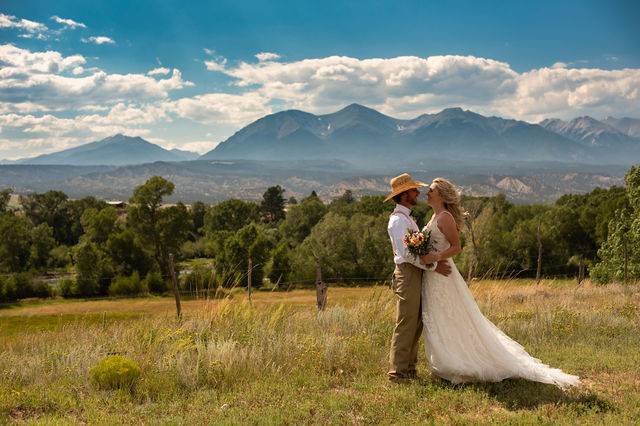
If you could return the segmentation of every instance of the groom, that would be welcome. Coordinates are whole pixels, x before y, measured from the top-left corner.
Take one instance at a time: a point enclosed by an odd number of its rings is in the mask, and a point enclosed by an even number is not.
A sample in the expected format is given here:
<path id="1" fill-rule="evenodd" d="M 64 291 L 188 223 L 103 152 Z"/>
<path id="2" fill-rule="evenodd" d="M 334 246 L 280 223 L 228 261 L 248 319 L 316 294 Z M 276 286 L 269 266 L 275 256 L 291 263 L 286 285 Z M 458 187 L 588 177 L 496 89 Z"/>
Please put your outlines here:
<path id="1" fill-rule="evenodd" d="M 397 299 L 396 312 L 396 323 L 391 343 L 389 379 L 395 382 L 402 381 L 416 377 L 416 368 L 419 340 L 423 328 L 421 306 L 422 275 L 424 270 L 433 270 L 447 277 L 451 271 L 450 265 L 445 261 L 429 267 L 408 252 L 403 242 L 403 238 L 408 230 L 419 231 L 418 226 L 410 215 L 411 209 L 418 204 L 419 188 L 427 185 L 412 179 L 410 175 L 405 173 L 394 178 L 390 182 L 392 191 L 384 201 L 393 199 L 396 206 L 389 219 L 388 230 L 393 250 L 395 267 L 393 282 L 393 289 Z"/>

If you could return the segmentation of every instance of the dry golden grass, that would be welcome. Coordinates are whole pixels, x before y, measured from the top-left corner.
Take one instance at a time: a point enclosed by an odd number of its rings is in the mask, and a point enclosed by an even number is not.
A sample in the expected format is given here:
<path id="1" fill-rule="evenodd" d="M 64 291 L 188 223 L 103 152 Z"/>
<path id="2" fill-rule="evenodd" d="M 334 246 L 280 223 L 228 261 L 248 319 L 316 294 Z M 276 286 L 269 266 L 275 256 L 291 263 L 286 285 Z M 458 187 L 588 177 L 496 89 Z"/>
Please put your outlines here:
<path id="1" fill-rule="evenodd" d="M 318 316 L 315 310 L 315 292 L 301 289 L 289 293 L 255 292 L 251 306 L 242 292 L 234 293 L 232 299 L 183 301 L 183 320 L 177 322 L 172 298 L 148 298 L 90 301 L 59 301 L 33 302 L 0 311 L 0 422 L 78 423 L 261 424 L 328 424 L 498 423 L 557 424 L 596 423 L 635 424 L 640 418 L 640 336 L 640 287 L 614 285 L 599 287 L 586 283 L 577 288 L 573 281 L 546 281 L 537 286 L 527 280 L 475 282 L 471 288 L 485 314 L 532 353 L 548 363 L 583 377 L 583 387 L 564 393 L 551 386 L 511 379 L 500 383 L 452 386 L 429 376 L 422 357 L 419 380 L 402 386 L 389 384 L 385 376 L 389 340 L 392 328 L 393 295 L 386 287 L 330 288 L 328 310 Z M 116 353 L 133 358 L 142 367 L 142 379 L 133 392 L 98 390 L 89 381 L 88 370 L 105 356 Z"/>

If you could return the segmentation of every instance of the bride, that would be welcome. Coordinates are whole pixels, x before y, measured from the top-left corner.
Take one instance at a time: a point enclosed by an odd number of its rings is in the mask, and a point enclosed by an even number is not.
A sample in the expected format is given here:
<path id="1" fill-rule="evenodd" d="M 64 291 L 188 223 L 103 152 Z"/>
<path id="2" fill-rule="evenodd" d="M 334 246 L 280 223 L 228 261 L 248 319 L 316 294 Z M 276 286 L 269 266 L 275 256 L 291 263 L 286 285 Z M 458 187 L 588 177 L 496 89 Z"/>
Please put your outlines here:
<path id="1" fill-rule="evenodd" d="M 427 201 L 435 213 L 424 229 L 430 231 L 435 251 L 421 257 L 425 265 L 448 258 L 453 271 L 447 276 L 428 271 L 423 274 L 422 297 L 422 309 L 426 355 L 430 369 L 433 374 L 454 383 L 485 381 L 497 382 L 507 378 L 520 378 L 556 385 L 560 387 L 574 386 L 580 383 L 579 378 L 548 366 L 528 354 L 522 346 L 503 333 L 481 313 L 463 278 L 450 258 L 460 252 L 459 230 L 463 222 L 462 214 L 459 204 L 459 196 L 453 184 L 445 179 L 437 177 L 428 189 Z"/>

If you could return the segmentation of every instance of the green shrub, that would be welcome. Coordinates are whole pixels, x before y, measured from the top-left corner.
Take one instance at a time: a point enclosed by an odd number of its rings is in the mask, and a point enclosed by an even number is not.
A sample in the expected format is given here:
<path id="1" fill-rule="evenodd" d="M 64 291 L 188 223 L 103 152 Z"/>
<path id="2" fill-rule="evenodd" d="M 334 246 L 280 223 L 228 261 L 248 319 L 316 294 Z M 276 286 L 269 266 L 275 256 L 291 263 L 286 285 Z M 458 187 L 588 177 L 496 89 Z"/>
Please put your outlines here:
<path id="1" fill-rule="evenodd" d="M 76 291 L 75 284 L 73 280 L 66 278 L 62 278 L 58 283 L 57 292 L 61 297 L 66 298 L 76 297 Z"/>
<path id="2" fill-rule="evenodd" d="M 49 253 L 49 257 L 50 265 L 55 268 L 64 268 L 72 263 L 71 252 L 70 247 L 62 245 L 52 249 Z"/>
<path id="3" fill-rule="evenodd" d="M 141 280 L 137 271 L 128 277 L 124 277 L 120 276 L 115 278 L 112 282 L 109 287 L 109 295 L 136 295 L 145 293 L 149 290 L 146 286 L 146 282 Z"/>
<path id="4" fill-rule="evenodd" d="M 143 281 L 143 287 L 145 286 L 150 292 L 160 294 L 164 293 L 168 290 L 168 286 L 166 281 L 162 277 L 160 273 L 156 271 L 153 271 L 148 273 Z"/>
<path id="5" fill-rule="evenodd" d="M 202 238 L 195 241 L 186 241 L 181 248 L 182 258 L 187 259 L 202 258 L 207 257 L 207 248 L 205 243 L 205 239 Z"/>
<path id="6" fill-rule="evenodd" d="M 46 282 L 38 281 L 33 281 L 31 284 L 31 292 L 29 297 L 47 298 L 51 297 L 53 293 L 51 287 Z"/>
<path id="7" fill-rule="evenodd" d="M 127 357 L 116 355 L 112 355 L 103 359 L 95 366 L 90 371 L 90 375 L 93 382 L 98 388 L 105 389 L 123 389 L 132 390 L 136 384 L 141 374 L 141 369 L 135 361 Z"/>
<path id="8" fill-rule="evenodd" d="M 11 277 L 3 278 L 5 277 L 0 277 L 0 302 L 12 302 L 17 300 L 17 293 L 15 285 L 15 280 L 11 279 Z"/>

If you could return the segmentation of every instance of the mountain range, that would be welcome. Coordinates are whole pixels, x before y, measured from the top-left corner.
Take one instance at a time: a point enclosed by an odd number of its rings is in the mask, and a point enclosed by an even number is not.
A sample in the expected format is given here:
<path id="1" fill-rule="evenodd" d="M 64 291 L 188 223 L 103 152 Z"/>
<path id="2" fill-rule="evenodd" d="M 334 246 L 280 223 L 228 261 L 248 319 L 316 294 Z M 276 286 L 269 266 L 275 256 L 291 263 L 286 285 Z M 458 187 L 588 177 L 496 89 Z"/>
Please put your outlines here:
<path id="1" fill-rule="evenodd" d="M 566 123 L 560 120 L 546 120 L 538 124 L 497 117 L 488 117 L 460 108 L 447 108 L 436 114 L 426 114 L 407 120 L 393 118 L 359 104 L 353 104 L 333 114 L 316 115 L 296 110 L 283 111 L 263 117 L 243 128 L 209 152 L 200 159 L 243 159 L 264 160 L 325 159 L 338 158 L 348 161 L 360 168 L 372 169 L 387 166 L 398 167 L 417 160 L 433 161 L 434 155 L 441 159 L 449 159 L 475 164 L 479 162 L 491 163 L 497 161 L 550 161 L 595 164 L 630 164 L 640 161 L 640 138 L 634 136 L 638 119 L 609 119 L 610 125 L 588 117 L 581 117 Z M 629 128 L 629 135 L 617 129 L 614 125 Z"/>
<path id="2" fill-rule="evenodd" d="M 127 165 L 147 163 L 158 161 L 186 161 L 198 159 L 199 154 L 177 149 L 168 150 L 157 145 L 149 142 L 140 137 L 132 137 L 119 134 L 107 138 L 50 154 L 46 154 L 31 158 L 23 159 L 13 162 L 13 164 L 52 165 Z"/>
<path id="3" fill-rule="evenodd" d="M 311 160 L 318 161 L 339 159 L 347 162 L 362 171 L 377 171 L 424 164 L 433 164 L 434 156 L 440 161 L 454 161 L 460 165 L 482 165 L 489 168 L 496 164 L 515 162 L 555 162 L 571 164 L 596 164 L 629 165 L 640 161 L 640 119 L 607 117 L 603 122 L 587 116 L 565 121 L 558 119 L 548 119 L 536 124 L 497 117 L 488 117 L 460 108 L 448 108 L 434 114 L 424 114 L 412 119 L 396 119 L 359 104 L 352 104 L 332 114 L 317 115 L 297 110 L 288 110 L 265 116 L 241 129 L 204 155 L 176 149 L 168 150 L 138 137 L 131 137 L 120 134 L 62 151 L 10 162 L 14 164 L 53 165 L 105 165 L 116 166 L 149 163 L 158 161 L 169 162 L 199 160 L 228 160 L 283 161 Z"/>

